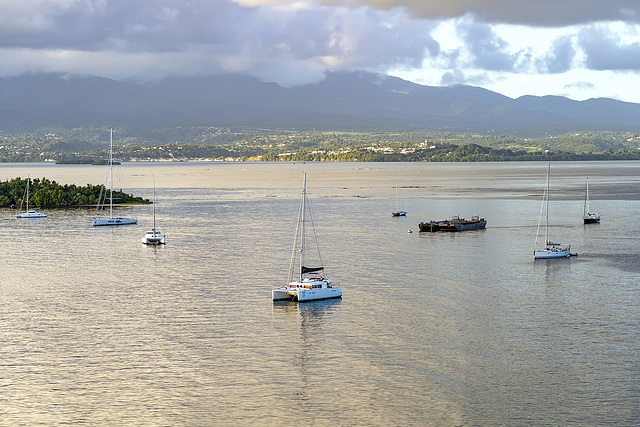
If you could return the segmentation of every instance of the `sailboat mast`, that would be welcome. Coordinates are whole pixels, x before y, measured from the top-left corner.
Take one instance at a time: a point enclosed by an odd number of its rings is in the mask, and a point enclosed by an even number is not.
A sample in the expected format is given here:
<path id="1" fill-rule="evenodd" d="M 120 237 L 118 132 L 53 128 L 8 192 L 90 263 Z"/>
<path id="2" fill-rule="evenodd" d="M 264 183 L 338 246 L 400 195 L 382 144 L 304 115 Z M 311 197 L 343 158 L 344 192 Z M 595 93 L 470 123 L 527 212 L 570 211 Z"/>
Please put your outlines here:
<path id="1" fill-rule="evenodd" d="M 26 210 L 28 213 L 29 209 L 29 187 L 30 179 L 29 174 L 27 179 L 26 200 Z"/>
<path id="2" fill-rule="evenodd" d="M 112 170 L 113 162 L 113 131 L 111 128 L 110 135 L 110 154 L 109 158 L 110 174 L 110 213 L 108 217 L 113 218 L 112 210 L 113 206 L 113 174 Z"/>
<path id="3" fill-rule="evenodd" d="M 398 185 L 396 182 L 396 212 L 399 212 L 398 207 Z"/>
<path id="4" fill-rule="evenodd" d="M 547 180 L 546 185 L 546 209 L 545 218 L 546 222 L 545 223 L 545 245 L 549 244 L 548 243 L 548 234 L 549 204 L 549 190 L 550 168 L 550 161 L 548 164 Z"/>
<path id="5" fill-rule="evenodd" d="M 586 179 L 586 186 L 585 199 L 585 203 L 583 215 L 586 216 L 588 211 L 589 213 L 590 211 L 589 193 L 588 182 L 588 176 Z"/>
<path id="6" fill-rule="evenodd" d="M 155 235 L 156 225 L 156 220 L 155 209 L 156 205 L 155 194 L 155 181 L 154 179 L 153 196 L 153 231 Z"/>
<path id="7" fill-rule="evenodd" d="M 305 235 L 304 230 L 305 218 L 306 196 L 306 173 L 304 173 L 303 184 L 302 208 L 301 217 L 301 235 L 300 258 L 300 275 L 299 279 L 301 283 L 303 279 L 303 260 L 304 248 L 305 240 L 304 242 Z"/>

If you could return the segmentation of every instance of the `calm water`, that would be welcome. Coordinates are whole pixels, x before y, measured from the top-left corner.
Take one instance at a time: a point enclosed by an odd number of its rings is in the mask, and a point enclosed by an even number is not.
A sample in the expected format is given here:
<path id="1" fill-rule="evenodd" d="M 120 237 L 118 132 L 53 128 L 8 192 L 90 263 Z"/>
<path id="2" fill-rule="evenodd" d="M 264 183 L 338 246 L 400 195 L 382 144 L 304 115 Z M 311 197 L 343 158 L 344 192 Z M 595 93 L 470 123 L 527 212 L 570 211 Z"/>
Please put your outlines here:
<path id="1" fill-rule="evenodd" d="M 640 162 L 552 163 L 551 234 L 580 254 L 577 258 L 533 262 L 532 255 L 546 172 L 544 163 L 464 164 L 252 164 L 234 163 L 125 164 L 117 169 L 126 191 L 150 197 L 156 179 L 158 227 L 167 235 L 167 247 L 146 247 L 139 241 L 153 219 L 150 205 L 124 209 L 125 214 L 139 218 L 139 225 L 114 228 L 91 228 L 91 210 L 49 210 L 46 220 L 18 220 L 10 210 L 0 210 L 0 239 L 3 248 L 0 284 L 0 426 L 69 424 L 157 426 L 252 425 L 640 425 L 640 233 L 635 223 L 640 207 Z M 344 299 L 303 304 L 273 304 L 270 289 L 285 282 L 299 199 L 304 170 L 328 275 L 343 287 Z M 62 183 L 99 184 L 105 175 L 102 167 L 2 164 L 0 179 L 44 176 Z M 417 222 L 456 216 L 481 215 L 489 221 L 485 231 L 456 234 L 418 234 Z M 585 180 L 588 175 L 593 209 L 602 214 L 602 224 L 581 225 Z M 407 218 L 392 218 L 396 185 Z"/>

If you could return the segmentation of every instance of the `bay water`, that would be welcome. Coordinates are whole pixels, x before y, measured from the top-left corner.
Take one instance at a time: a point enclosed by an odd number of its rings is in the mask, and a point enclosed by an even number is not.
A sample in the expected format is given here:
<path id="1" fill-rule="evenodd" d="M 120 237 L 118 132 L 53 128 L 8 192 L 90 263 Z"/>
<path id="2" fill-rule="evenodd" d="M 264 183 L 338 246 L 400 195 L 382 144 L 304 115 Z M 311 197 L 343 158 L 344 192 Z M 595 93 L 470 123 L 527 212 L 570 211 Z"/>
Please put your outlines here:
<path id="1" fill-rule="evenodd" d="M 532 260 L 547 169 L 547 163 L 258 163 L 178 162 L 174 163 L 125 163 L 115 169 L 119 189 L 150 198 L 155 180 L 157 226 L 168 237 L 165 247 L 146 247 L 140 240 L 152 223 L 151 205 L 120 208 L 116 213 L 138 218 L 138 226 L 91 227 L 92 209 L 49 209 L 44 220 L 16 219 L 14 209 L 0 209 L 1 270 L 0 299 L 0 425 L 130 425 L 134 426 L 273 425 L 640 425 L 640 235 L 635 219 L 640 210 L 640 162 L 554 162 L 551 166 L 550 234 L 556 242 L 569 243 L 580 256 L 557 260 Z M 271 302 L 271 288 L 285 284 L 304 172 L 326 275 L 343 288 L 343 299 L 300 304 Z M 0 164 L 0 179 L 45 177 L 63 184 L 103 183 L 104 166 L 37 164 Z M 450 234 L 417 232 L 420 221 L 477 215 L 488 219 L 487 230 Z M 601 224 L 581 224 L 586 176 L 589 180 L 592 209 L 603 215 Z M 392 217 L 398 187 L 398 207 L 408 211 L 408 217 Z"/>

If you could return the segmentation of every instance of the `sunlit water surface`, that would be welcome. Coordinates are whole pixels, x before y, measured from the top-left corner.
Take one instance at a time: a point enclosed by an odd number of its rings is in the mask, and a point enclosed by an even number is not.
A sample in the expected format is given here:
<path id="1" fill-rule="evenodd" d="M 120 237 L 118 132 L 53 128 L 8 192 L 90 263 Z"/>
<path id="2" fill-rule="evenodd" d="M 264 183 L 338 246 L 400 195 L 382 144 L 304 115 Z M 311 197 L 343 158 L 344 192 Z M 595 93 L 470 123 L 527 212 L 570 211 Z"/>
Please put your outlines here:
<path id="1" fill-rule="evenodd" d="M 570 244 L 579 257 L 535 262 L 532 256 L 546 172 L 544 163 L 431 164 L 291 163 L 211 163 L 123 164 L 116 173 L 126 191 L 149 197 L 156 182 L 158 227 L 167 235 L 166 247 L 145 247 L 140 240 L 152 220 L 152 206 L 129 207 L 118 211 L 140 219 L 137 226 L 91 228 L 92 210 L 49 210 L 46 220 L 15 219 L 13 210 L 0 210 L 1 271 L 0 284 L 0 425 L 331 425 L 640 425 L 640 238 L 636 218 L 640 210 L 640 162 L 634 162 L 552 163 L 550 223 L 553 239 Z M 344 298 L 325 302 L 273 304 L 270 288 L 285 283 L 304 170 L 308 175 L 308 189 L 327 275 L 342 286 Z M 64 184 L 102 183 L 104 167 L 41 164 L 1 164 L 0 179 L 46 177 Z M 487 230 L 455 234 L 417 233 L 419 221 L 475 214 L 488 218 Z M 581 224 L 585 181 L 588 175 L 593 208 L 602 214 L 602 224 Z M 410 212 L 406 218 L 392 218 L 397 185 L 400 207 Z"/>

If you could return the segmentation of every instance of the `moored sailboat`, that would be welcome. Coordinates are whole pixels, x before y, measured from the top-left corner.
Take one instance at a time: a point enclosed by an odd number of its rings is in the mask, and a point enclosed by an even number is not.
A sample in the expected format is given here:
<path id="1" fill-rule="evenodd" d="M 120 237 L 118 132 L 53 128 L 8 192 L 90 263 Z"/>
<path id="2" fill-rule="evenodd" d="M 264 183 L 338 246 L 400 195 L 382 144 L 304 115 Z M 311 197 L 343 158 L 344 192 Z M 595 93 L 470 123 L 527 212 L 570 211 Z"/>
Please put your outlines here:
<path id="1" fill-rule="evenodd" d="M 153 195 L 153 228 L 145 233 L 145 236 L 141 239 L 143 244 L 152 245 L 156 245 L 165 244 L 165 238 L 161 232 L 156 229 L 156 209 L 155 186 L 155 182 L 154 180 Z"/>
<path id="2" fill-rule="evenodd" d="M 21 212 L 16 215 L 17 218 L 45 218 L 48 216 L 41 212 L 36 208 L 29 209 L 29 202 L 30 182 L 30 178 L 28 174 L 27 178 L 27 182 L 25 191 L 26 197 L 26 211 L 22 212 L 22 203 L 20 209 Z"/>
<path id="3" fill-rule="evenodd" d="M 549 240 L 548 230 L 549 224 L 549 193 L 550 171 L 550 163 L 548 163 L 548 168 L 547 173 L 546 184 L 543 197 L 543 203 L 541 209 L 537 231 L 534 252 L 534 259 L 544 259 L 568 257 L 578 255 L 571 252 L 571 249 L 570 245 L 564 245 L 560 243 L 555 243 Z M 545 228 L 544 239 L 545 241 L 543 249 L 538 249 L 537 243 L 541 224 L 542 215 L 543 211 L 545 214 Z"/>
<path id="4" fill-rule="evenodd" d="M 600 221 L 600 213 L 594 213 L 590 211 L 589 187 L 588 176 L 586 179 L 586 184 L 585 199 L 583 211 L 583 224 L 597 223 L 601 222 Z"/>
<path id="5" fill-rule="evenodd" d="M 402 216 L 406 216 L 407 214 L 407 212 L 398 208 L 398 187 L 396 183 L 396 207 L 395 211 L 392 212 L 392 216 L 397 217 Z"/>
<path id="6" fill-rule="evenodd" d="M 95 218 L 91 221 L 93 226 L 108 226 L 123 225 L 136 224 L 138 219 L 134 219 L 125 217 L 114 217 L 113 214 L 113 131 L 111 128 L 110 135 L 110 147 L 108 164 L 109 168 L 109 217 L 105 218 Z M 105 206 L 101 203 L 99 203 L 98 210 Z"/>
<path id="7" fill-rule="evenodd" d="M 297 231 L 291 258 L 289 273 L 288 284 L 282 287 L 272 289 L 272 298 L 274 301 L 281 300 L 292 300 L 300 302 L 310 301 L 334 298 L 340 298 L 342 294 L 341 288 L 333 285 L 333 281 L 323 277 L 324 269 L 321 262 L 319 267 L 311 267 L 305 266 L 305 251 L 306 247 L 305 230 L 305 223 L 307 220 L 305 213 L 309 208 L 306 193 L 306 173 L 304 174 L 302 200 L 299 213 Z"/>

